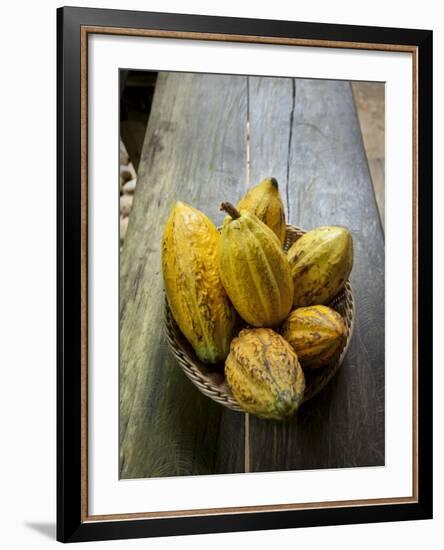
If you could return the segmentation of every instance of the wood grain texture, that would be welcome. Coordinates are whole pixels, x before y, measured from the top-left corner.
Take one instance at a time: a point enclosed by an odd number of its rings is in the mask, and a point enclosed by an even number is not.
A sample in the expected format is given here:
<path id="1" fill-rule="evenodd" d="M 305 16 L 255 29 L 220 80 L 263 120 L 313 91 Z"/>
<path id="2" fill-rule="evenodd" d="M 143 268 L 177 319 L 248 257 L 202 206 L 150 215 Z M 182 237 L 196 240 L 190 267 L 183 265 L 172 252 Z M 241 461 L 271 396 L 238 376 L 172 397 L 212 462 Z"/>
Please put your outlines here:
<path id="1" fill-rule="evenodd" d="M 202 210 L 219 224 L 224 216 L 219 211 L 220 202 L 242 193 L 246 181 L 245 136 L 247 112 L 246 77 L 240 77 L 182 74 L 159 75 L 150 119 L 144 142 L 133 209 L 121 258 L 120 285 L 120 476 L 124 478 L 149 477 L 241 471 L 243 466 L 243 419 L 241 415 L 220 407 L 199 393 L 174 362 L 168 350 L 163 329 L 163 287 L 161 269 L 161 240 L 163 228 L 174 201 L 183 200 Z"/>
<path id="2" fill-rule="evenodd" d="M 354 288 L 357 311 L 356 327 L 348 355 L 338 375 L 317 397 L 303 405 L 295 417 L 288 423 L 270 422 L 251 418 L 252 471 L 261 471 L 384 465 L 384 241 L 350 86 L 348 82 L 313 80 L 294 80 L 294 109 L 289 132 L 274 133 L 275 138 L 285 141 L 285 133 L 290 135 L 288 183 L 287 191 L 290 223 L 309 229 L 322 225 L 345 225 L 352 231 L 355 249 L 355 260 L 351 280 Z M 265 101 L 250 87 L 250 110 L 265 111 L 270 108 L 280 112 L 266 114 L 262 120 L 288 118 L 288 103 L 275 104 Z M 255 124 L 250 120 L 250 133 L 264 133 L 260 116 Z M 261 159 L 267 157 L 258 151 L 253 157 L 255 165 L 251 170 L 261 171 Z M 263 171 L 269 171 L 266 160 Z"/>
<path id="3" fill-rule="evenodd" d="M 250 164 L 250 184 L 255 185 L 266 177 L 273 177 L 277 179 L 284 204 L 288 213 L 287 199 L 288 167 L 291 121 L 294 105 L 294 80 L 286 78 L 275 78 L 249 77 L 249 132 Z"/>

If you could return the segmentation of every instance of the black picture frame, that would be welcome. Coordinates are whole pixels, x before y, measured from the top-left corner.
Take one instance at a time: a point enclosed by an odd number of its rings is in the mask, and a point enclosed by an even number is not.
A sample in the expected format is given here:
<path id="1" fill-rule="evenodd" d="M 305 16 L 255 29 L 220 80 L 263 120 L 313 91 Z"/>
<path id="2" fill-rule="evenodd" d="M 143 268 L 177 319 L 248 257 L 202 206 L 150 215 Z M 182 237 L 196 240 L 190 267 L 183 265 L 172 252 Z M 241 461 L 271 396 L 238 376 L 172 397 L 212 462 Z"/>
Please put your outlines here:
<path id="1" fill-rule="evenodd" d="M 324 24 L 273 20 L 263 20 L 69 7 L 57 9 L 57 128 L 58 138 L 57 161 L 57 255 L 58 300 L 57 357 L 57 540 L 67 542 L 286 528 L 424 519 L 432 518 L 432 295 L 432 31 L 407 29 Z M 82 512 L 82 486 L 85 482 L 81 456 L 82 430 L 82 401 L 81 372 L 82 348 L 81 311 L 82 306 L 81 261 L 81 78 L 81 30 L 84 26 L 237 35 L 388 45 L 413 46 L 417 52 L 417 261 L 417 336 L 419 364 L 417 385 L 418 483 L 417 501 L 407 503 L 242 513 L 230 513 L 183 517 L 164 517 L 145 519 L 88 521 Z"/>

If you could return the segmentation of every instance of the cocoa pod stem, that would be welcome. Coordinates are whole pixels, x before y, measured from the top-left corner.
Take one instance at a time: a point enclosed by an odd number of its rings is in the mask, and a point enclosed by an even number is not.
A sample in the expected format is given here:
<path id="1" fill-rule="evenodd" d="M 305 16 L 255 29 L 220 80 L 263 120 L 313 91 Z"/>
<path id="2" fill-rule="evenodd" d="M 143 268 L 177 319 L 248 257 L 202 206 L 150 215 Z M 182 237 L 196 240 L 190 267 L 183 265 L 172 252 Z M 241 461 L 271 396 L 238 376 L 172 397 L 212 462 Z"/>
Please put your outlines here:
<path id="1" fill-rule="evenodd" d="M 220 206 L 220 210 L 227 212 L 231 217 L 234 221 L 234 219 L 238 219 L 240 217 L 240 213 L 238 211 L 231 203 L 227 202 L 223 202 Z"/>

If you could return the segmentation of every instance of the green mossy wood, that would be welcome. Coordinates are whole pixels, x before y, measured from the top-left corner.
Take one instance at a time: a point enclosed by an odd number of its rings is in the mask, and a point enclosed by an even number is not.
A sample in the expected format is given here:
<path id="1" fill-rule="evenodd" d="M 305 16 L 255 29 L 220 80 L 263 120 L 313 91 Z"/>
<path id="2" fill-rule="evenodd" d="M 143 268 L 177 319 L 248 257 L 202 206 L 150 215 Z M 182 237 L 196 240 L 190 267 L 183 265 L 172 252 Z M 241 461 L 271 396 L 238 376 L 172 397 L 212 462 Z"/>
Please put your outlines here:
<path id="1" fill-rule="evenodd" d="M 355 248 L 355 262 L 352 275 L 357 311 L 355 332 L 348 356 L 335 379 L 314 399 L 303 405 L 291 422 L 281 423 L 250 418 L 250 463 L 252 471 L 375 465 L 384 465 L 384 242 L 350 85 L 342 82 L 232 76 L 175 74 L 159 74 L 139 168 L 137 189 L 121 259 L 120 286 L 120 474 L 121 478 L 244 472 L 244 416 L 222 407 L 200 394 L 173 360 L 165 339 L 163 325 L 163 289 L 160 258 L 163 227 L 175 199 L 188 202 L 220 224 L 224 216 L 218 206 L 224 201 L 236 202 L 246 190 L 248 177 L 253 185 L 269 175 L 277 178 L 290 223 L 309 229 L 321 225 L 346 225 L 352 231 Z"/>
<path id="2" fill-rule="evenodd" d="M 243 415 L 224 409 L 201 394 L 184 375 L 168 351 L 163 325 L 164 301 L 161 265 L 161 243 L 163 228 L 175 200 L 183 200 L 202 210 L 218 224 L 224 219 L 218 205 L 229 196 L 241 196 L 245 189 L 246 175 L 245 144 L 245 125 L 247 108 L 246 81 L 239 78 L 177 74 L 161 74 L 158 79 L 150 118 L 143 147 L 133 208 L 121 258 L 120 295 L 120 475 L 125 478 L 243 471 Z"/>

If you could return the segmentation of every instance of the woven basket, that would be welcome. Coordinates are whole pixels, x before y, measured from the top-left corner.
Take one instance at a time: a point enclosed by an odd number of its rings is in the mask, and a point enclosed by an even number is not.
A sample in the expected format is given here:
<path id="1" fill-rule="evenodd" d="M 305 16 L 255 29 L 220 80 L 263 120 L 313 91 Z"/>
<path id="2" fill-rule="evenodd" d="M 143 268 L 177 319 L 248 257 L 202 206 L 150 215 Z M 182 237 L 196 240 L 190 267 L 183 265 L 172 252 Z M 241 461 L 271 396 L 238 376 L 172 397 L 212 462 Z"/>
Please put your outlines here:
<path id="1" fill-rule="evenodd" d="M 173 317 L 167 301 L 165 298 L 165 319 L 166 335 L 170 348 L 178 363 L 187 376 L 200 391 L 215 401 L 235 411 L 243 412 L 231 392 L 225 380 L 223 364 L 215 365 L 206 365 L 197 358 L 192 348 L 179 329 Z M 321 390 L 332 378 L 336 373 L 341 365 L 347 352 L 352 337 L 354 322 L 354 301 L 352 288 L 348 280 L 343 289 L 328 305 L 335 310 L 343 317 L 346 327 L 346 338 L 337 361 L 317 369 L 305 369 L 306 386 L 304 398 L 304 402 L 309 400 Z M 287 229 L 284 249 L 286 250 L 306 232 L 292 225 L 287 225 Z"/>

